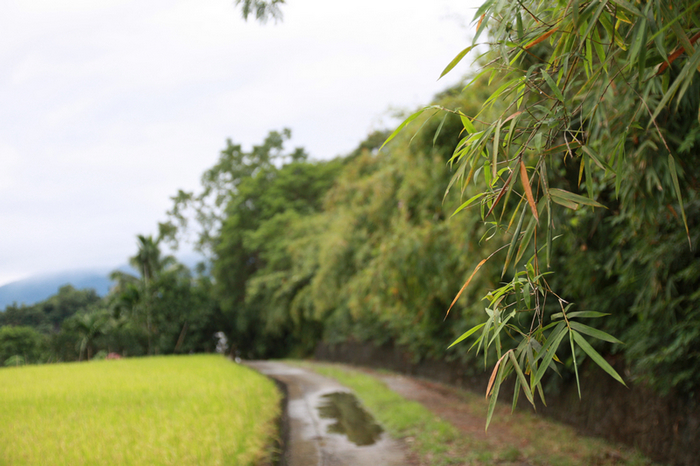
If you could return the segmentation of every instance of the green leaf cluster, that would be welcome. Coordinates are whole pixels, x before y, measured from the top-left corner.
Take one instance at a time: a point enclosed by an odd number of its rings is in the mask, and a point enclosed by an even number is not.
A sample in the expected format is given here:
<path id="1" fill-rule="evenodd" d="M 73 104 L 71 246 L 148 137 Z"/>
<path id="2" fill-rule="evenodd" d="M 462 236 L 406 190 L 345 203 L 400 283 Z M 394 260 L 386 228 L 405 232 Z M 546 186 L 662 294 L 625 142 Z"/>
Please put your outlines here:
<path id="1" fill-rule="evenodd" d="M 480 333 L 477 350 L 495 345 L 498 358 L 492 377 L 494 399 L 504 376 L 511 370 L 526 396 L 542 388 L 536 375 L 527 390 L 520 374 L 545 372 L 549 364 L 533 367 L 568 336 L 567 362 L 578 380 L 578 367 L 584 355 L 621 382 L 621 377 L 587 340 L 591 337 L 603 341 L 598 346 L 627 355 L 634 374 L 663 388 L 698 386 L 697 361 L 698 325 L 696 320 L 698 263 L 694 247 L 697 240 L 698 164 L 697 138 L 700 87 L 694 75 L 700 64 L 700 4 L 692 1 L 666 2 L 655 0 L 634 3 L 607 0 L 555 2 L 487 0 L 476 13 L 477 32 L 474 42 L 488 30 L 487 50 L 480 59 L 482 70 L 475 79 L 486 78 L 496 86 L 477 113 L 462 113 L 463 132 L 450 160 L 456 167 L 450 186 L 475 187 L 476 191 L 458 210 L 480 202 L 482 220 L 511 235 L 500 256 L 502 282 L 486 295 L 488 321 L 462 336 Z M 603 327 L 625 335 L 629 350 L 607 333 L 568 319 L 569 301 L 584 309 L 612 314 Z M 506 334 L 519 340 L 520 352 L 505 352 L 499 339 Z M 549 315 L 558 312 L 565 322 L 547 334 Z M 454 68 L 470 49 L 463 50 L 442 74 Z M 532 358 L 523 356 L 533 340 Z M 530 316 L 520 321 L 511 320 L 520 315 Z"/>

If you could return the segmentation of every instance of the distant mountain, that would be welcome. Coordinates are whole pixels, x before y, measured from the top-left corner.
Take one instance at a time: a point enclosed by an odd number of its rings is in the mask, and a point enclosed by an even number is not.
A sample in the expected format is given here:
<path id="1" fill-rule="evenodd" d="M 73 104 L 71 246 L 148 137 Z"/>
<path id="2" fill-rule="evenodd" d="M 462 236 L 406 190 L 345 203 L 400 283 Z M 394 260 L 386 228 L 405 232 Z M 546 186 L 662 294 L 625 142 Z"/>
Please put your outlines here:
<path id="1" fill-rule="evenodd" d="M 59 288 L 70 283 L 75 289 L 93 288 L 101 296 L 107 295 L 111 283 L 108 277 L 110 270 L 78 270 L 35 276 L 13 282 L 0 287 L 0 310 L 13 303 L 30 305 L 44 300 L 57 293 Z"/>
<path id="2" fill-rule="evenodd" d="M 133 274 L 137 273 L 134 269 L 126 265 L 108 268 L 65 271 L 35 276 L 9 283 L 0 287 L 0 312 L 13 303 L 30 305 L 44 300 L 57 293 L 60 287 L 69 284 L 77 289 L 94 288 L 98 295 L 103 296 L 107 294 L 112 284 L 108 275 L 114 270 L 118 269 Z M 188 254 L 177 258 L 181 262 L 193 270 L 197 263 L 203 260 L 202 256 L 195 254 Z"/>

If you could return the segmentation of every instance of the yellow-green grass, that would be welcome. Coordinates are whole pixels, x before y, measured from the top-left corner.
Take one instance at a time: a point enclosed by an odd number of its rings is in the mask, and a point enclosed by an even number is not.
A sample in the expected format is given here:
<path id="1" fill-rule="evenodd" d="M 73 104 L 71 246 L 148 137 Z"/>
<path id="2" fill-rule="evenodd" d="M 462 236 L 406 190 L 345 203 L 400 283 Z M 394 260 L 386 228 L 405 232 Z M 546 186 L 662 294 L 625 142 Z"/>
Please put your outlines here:
<path id="1" fill-rule="evenodd" d="M 279 414 L 280 395 L 271 381 L 249 369 L 238 365 L 220 356 L 198 355 L 140 358 L 0 369 L 0 465 L 252 465 L 264 460 L 276 431 L 276 419 Z"/>

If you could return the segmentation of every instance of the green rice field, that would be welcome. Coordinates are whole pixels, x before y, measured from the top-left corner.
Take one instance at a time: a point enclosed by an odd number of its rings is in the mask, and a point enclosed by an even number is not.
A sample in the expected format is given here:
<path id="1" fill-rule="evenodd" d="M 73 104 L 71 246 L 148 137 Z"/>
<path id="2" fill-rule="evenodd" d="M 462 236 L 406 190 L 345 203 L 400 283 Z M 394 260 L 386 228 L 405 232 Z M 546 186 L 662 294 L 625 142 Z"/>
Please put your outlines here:
<path id="1" fill-rule="evenodd" d="M 238 365 L 220 356 L 198 355 L 141 358 L 36 366 L 0 368 L 0 465 L 253 465 L 265 460 L 276 432 L 276 419 L 279 414 L 280 395 L 272 382 L 249 369 Z"/>

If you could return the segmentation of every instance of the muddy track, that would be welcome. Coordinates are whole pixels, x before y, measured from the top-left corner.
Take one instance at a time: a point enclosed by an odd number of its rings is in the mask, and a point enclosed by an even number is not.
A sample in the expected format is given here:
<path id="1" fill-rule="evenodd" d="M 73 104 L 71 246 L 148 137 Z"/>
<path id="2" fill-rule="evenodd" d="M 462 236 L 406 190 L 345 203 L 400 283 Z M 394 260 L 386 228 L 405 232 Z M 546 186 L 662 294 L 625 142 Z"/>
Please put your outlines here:
<path id="1" fill-rule="evenodd" d="M 342 427 L 348 424 L 348 416 L 356 421 L 358 417 L 364 417 L 361 410 L 353 409 L 352 402 L 339 405 L 332 400 L 348 400 L 349 390 L 333 380 L 310 371 L 278 362 L 260 361 L 250 361 L 245 364 L 285 385 L 288 399 L 287 404 L 287 420 L 289 428 L 285 450 L 281 462 L 287 466 L 359 466 L 376 465 L 395 466 L 408 464 L 402 444 L 371 427 L 374 434 L 371 439 L 348 432 L 339 433 Z M 334 415 L 335 411 L 345 413 L 344 417 L 340 415 Z M 359 431 L 369 430 L 365 428 Z"/>

